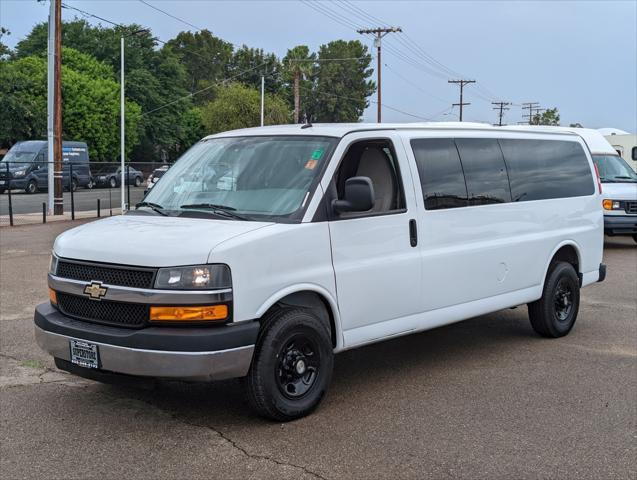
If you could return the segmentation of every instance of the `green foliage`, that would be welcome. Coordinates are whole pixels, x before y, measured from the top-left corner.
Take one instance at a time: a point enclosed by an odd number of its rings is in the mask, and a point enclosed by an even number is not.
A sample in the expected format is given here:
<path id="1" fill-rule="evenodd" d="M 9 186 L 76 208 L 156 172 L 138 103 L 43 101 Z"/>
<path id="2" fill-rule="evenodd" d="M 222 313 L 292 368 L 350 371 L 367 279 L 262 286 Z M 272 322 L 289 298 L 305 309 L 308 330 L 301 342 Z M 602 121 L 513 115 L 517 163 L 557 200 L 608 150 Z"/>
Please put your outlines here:
<path id="1" fill-rule="evenodd" d="M 231 43 L 225 41 L 215 36 L 208 30 L 194 33 L 190 32 L 181 32 L 173 39 L 167 42 L 166 48 L 170 49 L 177 57 L 186 70 L 187 78 L 185 85 L 188 91 L 193 92 L 203 89 L 228 76 L 233 47 Z M 195 102 L 201 104 L 211 99 L 210 93 L 195 96 Z"/>
<path id="2" fill-rule="evenodd" d="M 371 61 L 371 56 L 366 46 L 357 40 L 353 41 L 336 40 L 321 46 L 318 53 L 318 64 L 314 73 L 314 85 L 311 91 L 302 91 L 302 96 L 313 99 L 308 107 L 308 116 L 311 121 L 320 122 L 358 122 L 368 104 L 367 98 L 375 92 L 376 88 L 375 83 L 369 79 L 374 70 L 369 68 Z M 327 61 L 331 59 L 341 59 L 344 58 L 354 58 L 358 60 L 338 61 Z"/>
<path id="3" fill-rule="evenodd" d="M 275 54 L 266 54 L 263 49 L 255 49 L 244 45 L 234 52 L 230 63 L 229 76 L 237 76 L 238 81 L 252 87 L 259 89 L 261 88 L 261 76 L 265 74 L 265 89 L 266 93 L 277 94 L 281 92 L 282 86 L 281 78 L 282 70 L 282 66 Z"/>
<path id="4" fill-rule="evenodd" d="M 533 125 L 539 125 L 560 126 L 560 116 L 557 108 L 552 109 L 548 109 L 540 114 L 534 115 L 532 122 Z"/>
<path id="5" fill-rule="evenodd" d="M 260 126 L 260 94 L 258 90 L 239 83 L 234 83 L 217 89 L 214 100 L 202 108 L 202 119 L 206 134 L 211 134 L 229 130 Z M 289 122 L 290 113 L 286 102 L 279 97 L 268 93 L 265 98 L 264 113 L 264 124 L 269 125 L 281 124 Z"/>
<path id="6" fill-rule="evenodd" d="M 111 161 L 115 159 L 119 146 L 119 128 L 113 128 L 119 124 L 119 85 L 114 81 L 111 68 L 87 55 L 69 48 L 64 48 L 62 54 L 63 138 L 87 142 L 92 160 Z M 20 140 L 45 138 L 47 113 L 46 102 L 47 67 L 45 58 L 38 56 L 29 56 L 14 61 L 0 63 L 0 144 L 7 147 Z M 127 150 L 138 142 L 138 126 L 141 110 L 135 102 L 127 101 L 126 109 L 127 135 Z"/>
<path id="7" fill-rule="evenodd" d="M 11 52 L 10 48 L 1 41 L 3 36 L 8 35 L 10 35 L 10 31 L 4 27 L 0 27 L 0 61 L 7 59 Z"/>

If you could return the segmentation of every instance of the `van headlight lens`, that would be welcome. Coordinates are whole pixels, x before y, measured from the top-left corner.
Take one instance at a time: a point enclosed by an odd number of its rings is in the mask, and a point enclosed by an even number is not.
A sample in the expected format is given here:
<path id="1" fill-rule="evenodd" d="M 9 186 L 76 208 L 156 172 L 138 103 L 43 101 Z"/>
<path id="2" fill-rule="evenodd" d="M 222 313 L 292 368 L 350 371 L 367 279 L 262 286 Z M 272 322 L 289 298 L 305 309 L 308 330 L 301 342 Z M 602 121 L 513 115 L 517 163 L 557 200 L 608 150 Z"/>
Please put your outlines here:
<path id="1" fill-rule="evenodd" d="M 58 257 L 53 253 L 51 254 L 49 272 L 51 275 L 55 275 L 57 271 L 58 261 Z"/>
<path id="2" fill-rule="evenodd" d="M 606 210 L 619 210 L 624 209 L 624 208 L 621 201 L 617 201 L 608 199 L 604 199 L 606 200 L 603 200 L 603 208 Z"/>
<path id="3" fill-rule="evenodd" d="M 13 172 L 14 179 L 15 178 L 21 178 L 25 176 L 26 174 L 26 170 L 20 170 Z"/>
<path id="4" fill-rule="evenodd" d="M 160 289 L 192 290 L 204 290 L 230 288 L 232 284 L 230 270 L 228 265 L 202 265 L 183 267 L 160 268 L 157 274 L 155 284 L 155 288 Z"/>

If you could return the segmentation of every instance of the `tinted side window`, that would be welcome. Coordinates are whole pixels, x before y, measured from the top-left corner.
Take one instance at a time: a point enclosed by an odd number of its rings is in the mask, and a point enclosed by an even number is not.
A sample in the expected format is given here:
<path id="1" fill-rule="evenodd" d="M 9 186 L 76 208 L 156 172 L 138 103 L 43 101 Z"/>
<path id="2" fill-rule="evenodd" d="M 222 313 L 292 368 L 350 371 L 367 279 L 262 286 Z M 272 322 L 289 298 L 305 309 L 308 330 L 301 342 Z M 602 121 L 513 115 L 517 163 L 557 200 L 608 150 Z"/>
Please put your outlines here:
<path id="1" fill-rule="evenodd" d="M 499 140 L 508 168 L 513 201 L 526 201 L 544 199 L 572 197 L 590 195 L 594 193 L 594 185 L 589 165 L 583 149 L 579 143 L 566 141 L 509 139 Z"/>
<path id="2" fill-rule="evenodd" d="M 511 194 L 507 172 L 500 148 L 496 139 L 474 138 L 476 139 L 456 139 L 456 143 L 460 156 L 467 186 L 469 205 L 478 205 L 511 202 Z"/>
<path id="3" fill-rule="evenodd" d="M 458 152 L 453 139 L 448 138 L 440 139 L 413 139 L 411 143 L 418 169 L 426 209 L 431 210 L 467 206 L 467 190 Z"/>

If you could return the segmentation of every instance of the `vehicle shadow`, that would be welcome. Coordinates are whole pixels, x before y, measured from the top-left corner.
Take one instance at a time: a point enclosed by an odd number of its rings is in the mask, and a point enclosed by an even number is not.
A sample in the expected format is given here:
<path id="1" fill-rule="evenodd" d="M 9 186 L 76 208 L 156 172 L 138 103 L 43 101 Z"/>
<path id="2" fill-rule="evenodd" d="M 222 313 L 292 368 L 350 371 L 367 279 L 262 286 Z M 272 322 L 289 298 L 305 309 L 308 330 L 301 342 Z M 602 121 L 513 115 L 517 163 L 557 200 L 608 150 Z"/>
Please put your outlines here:
<path id="1" fill-rule="evenodd" d="M 506 351 L 514 351 L 524 344 L 539 340 L 529 325 L 526 306 L 503 311 L 428 331 L 405 336 L 344 352 L 335 356 L 335 366 L 327 400 L 332 411 L 341 411 L 340 401 L 352 406 L 352 395 L 361 394 L 368 398 L 369 390 L 382 392 L 386 400 L 388 395 L 402 395 L 394 383 L 403 381 L 411 382 L 420 377 L 425 384 L 429 370 L 457 364 L 457 368 L 476 368 L 492 356 L 496 357 Z M 151 388 L 135 388 L 128 385 L 103 385 L 98 388 L 104 393 L 122 398 L 133 398 L 194 423 L 219 427 L 244 424 L 272 424 L 253 415 L 245 398 L 242 381 L 236 380 L 208 383 L 192 383 L 165 381 L 155 382 Z M 489 359 L 490 363 L 498 359 Z"/>
<path id="2" fill-rule="evenodd" d="M 604 236 L 604 249 L 614 250 L 618 250 L 633 249 L 637 247 L 637 243 L 630 237 L 625 236 L 619 237 L 614 237 Z"/>

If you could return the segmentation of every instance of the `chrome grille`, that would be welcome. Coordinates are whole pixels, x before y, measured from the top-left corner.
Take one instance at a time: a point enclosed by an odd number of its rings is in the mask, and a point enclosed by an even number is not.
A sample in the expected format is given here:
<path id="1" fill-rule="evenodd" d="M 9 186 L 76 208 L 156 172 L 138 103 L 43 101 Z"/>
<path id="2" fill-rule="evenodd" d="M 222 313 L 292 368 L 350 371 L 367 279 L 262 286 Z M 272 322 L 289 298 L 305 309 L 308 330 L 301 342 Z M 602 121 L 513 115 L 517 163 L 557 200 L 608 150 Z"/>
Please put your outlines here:
<path id="1" fill-rule="evenodd" d="M 148 318 L 149 307 L 143 304 L 116 302 L 105 300 L 97 301 L 82 297 L 61 292 L 57 292 L 57 299 L 58 305 L 62 313 L 69 316 L 90 322 L 133 328 L 140 328 L 146 325 Z"/>
<path id="2" fill-rule="evenodd" d="M 152 288 L 154 282 L 155 270 L 124 267 L 116 267 L 94 264 L 74 262 L 59 260 L 55 276 L 89 282 L 95 280 L 109 285 L 113 285 L 136 288 Z"/>
<path id="3" fill-rule="evenodd" d="M 637 214 L 637 201 L 626 201 L 625 204 L 625 209 L 626 213 L 631 214 Z"/>

